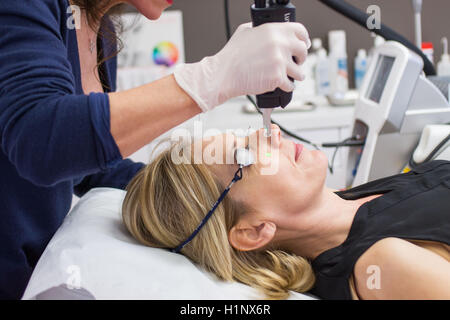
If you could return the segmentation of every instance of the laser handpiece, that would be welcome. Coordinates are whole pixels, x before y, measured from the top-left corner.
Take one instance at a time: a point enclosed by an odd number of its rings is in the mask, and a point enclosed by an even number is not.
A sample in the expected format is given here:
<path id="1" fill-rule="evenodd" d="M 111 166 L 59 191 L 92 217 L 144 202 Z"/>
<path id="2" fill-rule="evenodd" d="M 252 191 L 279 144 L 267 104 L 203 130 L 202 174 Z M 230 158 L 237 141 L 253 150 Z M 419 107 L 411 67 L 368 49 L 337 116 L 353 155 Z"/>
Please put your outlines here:
<path id="1" fill-rule="evenodd" d="M 263 119 L 263 123 L 264 133 L 265 137 L 271 137 L 271 116 L 273 109 L 271 108 L 265 108 L 260 111 L 262 111 Z"/>
<path id="2" fill-rule="evenodd" d="M 253 27 L 256 27 L 262 24 L 273 22 L 296 22 L 296 10 L 294 5 L 288 0 L 255 0 L 255 4 L 251 8 L 251 12 Z M 271 136 L 271 114 L 274 108 L 279 107 L 285 108 L 289 104 L 292 99 L 292 92 L 286 92 L 278 88 L 274 91 L 255 96 L 256 97 L 257 103 L 263 114 L 263 125 L 265 130 L 266 136 Z"/>

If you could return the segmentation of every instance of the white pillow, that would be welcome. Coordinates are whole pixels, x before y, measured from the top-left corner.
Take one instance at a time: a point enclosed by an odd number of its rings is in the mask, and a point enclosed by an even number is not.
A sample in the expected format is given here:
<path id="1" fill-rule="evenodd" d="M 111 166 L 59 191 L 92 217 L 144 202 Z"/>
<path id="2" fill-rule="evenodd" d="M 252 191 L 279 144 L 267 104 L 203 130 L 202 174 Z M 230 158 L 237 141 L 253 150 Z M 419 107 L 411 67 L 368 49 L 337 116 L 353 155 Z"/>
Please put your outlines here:
<path id="1" fill-rule="evenodd" d="M 202 300 L 215 299 L 228 299 L 239 300 L 264 298 L 257 290 L 240 283 L 229 283 L 217 280 L 214 276 L 200 269 L 184 256 L 159 249 L 143 246 L 133 239 L 124 226 L 121 217 L 121 206 L 125 193 L 124 191 L 110 188 L 100 188 L 89 191 L 74 207 L 50 242 L 35 269 L 22 299 L 57 298 L 65 297 L 58 288 L 70 293 L 67 286 L 75 293 L 67 298 L 121 299 L 198 299 Z M 308 295 L 292 292 L 289 299 L 314 299 Z M 45 295 L 53 290 L 54 295 Z"/>

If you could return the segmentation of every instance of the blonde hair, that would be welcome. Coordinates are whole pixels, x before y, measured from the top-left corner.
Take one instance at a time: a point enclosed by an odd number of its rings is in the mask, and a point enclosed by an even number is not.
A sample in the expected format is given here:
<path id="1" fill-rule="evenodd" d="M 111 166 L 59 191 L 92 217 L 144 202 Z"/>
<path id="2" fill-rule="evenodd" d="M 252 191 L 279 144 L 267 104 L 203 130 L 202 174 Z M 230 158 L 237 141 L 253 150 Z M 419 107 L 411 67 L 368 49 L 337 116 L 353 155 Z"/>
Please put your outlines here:
<path id="1" fill-rule="evenodd" d="M 176 164 L 170 159 L 174 146 L 163 152 L 137 174 L 127 187 L 127 193 L 123 203 L 122 214 L 124 223 L 131 234 L 144 245 L 160 248 L 175 248 L 190 235 L 204 217 L 224 189 L 206 165 L 202 164 Z M 181 253 L 206 270 L 213 273 L 220 279 L 227 281 L 238 281 L 260 290 L 270 299 L 286 299 L 289 295 L 289 291 L 305 292 L 312 288 L 315 278 L 310 264 L 306 259 L 280 250 L 239 251 L 232 247 L 228 240 L 228 233 L 246 209 L 227 196 L 194 239 L 182 249 Z"/>

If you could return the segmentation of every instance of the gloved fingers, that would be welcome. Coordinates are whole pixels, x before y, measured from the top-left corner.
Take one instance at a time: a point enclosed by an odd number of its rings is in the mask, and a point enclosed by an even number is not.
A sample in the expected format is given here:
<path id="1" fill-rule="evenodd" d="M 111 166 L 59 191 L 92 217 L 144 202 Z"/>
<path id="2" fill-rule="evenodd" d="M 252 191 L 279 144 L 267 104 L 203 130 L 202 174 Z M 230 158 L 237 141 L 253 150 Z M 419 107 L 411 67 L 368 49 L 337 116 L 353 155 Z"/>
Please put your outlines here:
<path id="1" fill-rule="evenodd" d="M 295 88 L 295 86 L 293 82 L 286 77 L 286 78 L 279 87 L 282 90 L 286 92 L 292 92 Z"/>
<path id="2" fill-rule="evenodd" d="M 298 81 L 303 81 L 305 78 L 305 76 L 301 68 L 298 64 L 293 61 L 287 64 L 287 75 L 292 78 Z"/>
<path id="3" fill-rule="evenodd" d="M 308 50 L 311 46 L 311 42 L 308 31 L 307 30 L 305 26 L 300 23 L 296 22 L 291 22 L 293 23 L 283 23 L 289 28 L 293 31 L 295 35 L 298 39 L 304 41 L 306 44 Z"/>
<path id="4" fill-rule="evenodd" d="M 307 44 L 303 41 L 293 41 L 291 45 L 291 49 L 293 57 L 295 57 L 295 61 L 298 65 L 302 65 L 305 61 L 307 57 L 308 53 Z"/>
<path id="5" fill-rule="evenodd" d="M 275 88 L 279 88 L 282 90 L 286 92 L 292 92 L 295 88 L 293 81 L 292 81 L 287 77 L 286 72 L 280 72 L 278 76 L 278 83 L 273 90 L 277 89 Z"/>
<path id="6" fill-rule="evenodd" d="M 236 33 L 240 32 L 247 29 L 251 29 L 252 27 L 252 23 L 250 22 L 246 23 L 244 23 L 238 26 L 238 27 L 235 32 Z"/>
<path id="7" fill-rule="evenodd" d="M 231 37 L 231 39 L 227 42 L 229 43 L 235 40 L 241 36 L 240 34 L 244 32 L 249 29 L 252 29 L 252 24 L 251 22 L 249 23 L 244 23 L 238 26 L 238 27 L 234 32 Z"/>

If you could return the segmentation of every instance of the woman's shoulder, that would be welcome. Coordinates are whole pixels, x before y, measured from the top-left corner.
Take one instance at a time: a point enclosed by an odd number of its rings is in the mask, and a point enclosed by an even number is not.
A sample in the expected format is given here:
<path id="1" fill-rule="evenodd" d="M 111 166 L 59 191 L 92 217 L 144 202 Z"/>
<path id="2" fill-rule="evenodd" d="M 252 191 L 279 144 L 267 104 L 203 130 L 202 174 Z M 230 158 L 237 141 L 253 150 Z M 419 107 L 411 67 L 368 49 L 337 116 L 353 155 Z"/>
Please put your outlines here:
<path id="1" fill-rule="evenodd" d="M 49 8 L 55 10 L 61 11 L 66 11 L 70 6 L 69 0 L 29 0 L 25 1 L 0 1 L 0 8 L 15 8 L 19 10 L 30 10 L 42 8 Z"/>
<path id="2" fill-rule="evenodd" d="M 68 0 L 29 0 L 25 1 L 0 1 L 0 14 L 2 22 L 0 25 L 0 32 L 11 35 L 7 38 L 9 47 L 17 44 L 26 45 L 34 40 L 45 42 L 50 40 L 45 38 L 48 37 L 58 40 L 66 39 L 67 35 L 69 29 L 75 29 L 76 25 L 76 16 L 73 12 Z M 49 50 L 53 44 L 48 44 Z M 16 40 L 11 42 L 11 38 Z"/>
<path id="3" fill-rule="evenodd" d="M 19 18 L 22 17 L 35 16 L 44 21 L 51 17 L 54 17 L 58 19 L 68 13 L 71 7 L 68 0 L 36 0 L 31 1 L 30 0 L 26 1 L 0 1 L 0 14 L 8 14 L 13 17 L 15 16 Z"/>
<path id="4" fill-rule="evenodd" d="M 388 237 L 378 241 L 363 253 L 357 261 L 354 268 L 354 273 L 356 286 L 356 290 L 360 298 L 367 299 L 435 299 L 445 297 L 450 299 L 450 263 L 445 259 L 439 255 L 431 251 L 421 247 L 409 241 L 393 237 Z"/>

